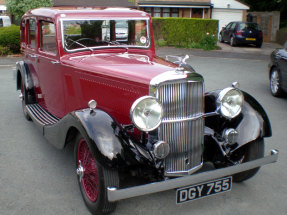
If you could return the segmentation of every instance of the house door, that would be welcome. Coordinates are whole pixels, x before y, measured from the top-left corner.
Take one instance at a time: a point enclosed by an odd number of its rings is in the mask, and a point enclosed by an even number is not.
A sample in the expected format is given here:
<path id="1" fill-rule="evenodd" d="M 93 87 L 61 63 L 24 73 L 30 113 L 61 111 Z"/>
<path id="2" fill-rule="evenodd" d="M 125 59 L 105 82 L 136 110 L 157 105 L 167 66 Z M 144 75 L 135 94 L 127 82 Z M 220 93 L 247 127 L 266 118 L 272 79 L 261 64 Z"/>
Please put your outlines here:
<path id="1" fill-rule="evenodd" d="M 203 18 L 203 9 L 199 8 L 192 8 L 192 18 Z"/>

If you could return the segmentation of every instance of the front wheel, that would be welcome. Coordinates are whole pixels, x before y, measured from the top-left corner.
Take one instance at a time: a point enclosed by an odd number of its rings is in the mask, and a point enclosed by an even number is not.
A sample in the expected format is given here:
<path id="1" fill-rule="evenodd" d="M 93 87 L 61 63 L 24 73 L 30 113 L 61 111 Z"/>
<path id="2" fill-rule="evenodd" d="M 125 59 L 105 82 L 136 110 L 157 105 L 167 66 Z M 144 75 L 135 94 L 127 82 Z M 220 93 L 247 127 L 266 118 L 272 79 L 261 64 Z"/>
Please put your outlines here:
<path id="1" fill-rule="evenodd" d="M 254 160 L 264 157 L 264 140 L 262 139 L 258 139 L 252 142 L 251 142 L 247 145 L 242 157 L 239 163 L 243 163 Z M 261 167 L 258 167 L 253 169 L 238 173 L 233 175 L 233 181 L 236 182 L 242 182 L 252 177 L 257 173 L 260 168 Z"/>
<path id="2" fill-rule="evenodd" d="M 78 134 L 75 140 L 76 142 L 74 151 L 76 164 L 76 169 L 78 181 L 83 198 L 86 205 L 92 214 L 106 214 L 112 212 L 116 206 L 116 202 L 109 202 L 107 198 L 107 187 L 119 187 L 119 179 L 117 171 L 106 168 L 99 163 L 96 157 L 93 156 L 85 138 L 82 137 L 82 135 Z"/>

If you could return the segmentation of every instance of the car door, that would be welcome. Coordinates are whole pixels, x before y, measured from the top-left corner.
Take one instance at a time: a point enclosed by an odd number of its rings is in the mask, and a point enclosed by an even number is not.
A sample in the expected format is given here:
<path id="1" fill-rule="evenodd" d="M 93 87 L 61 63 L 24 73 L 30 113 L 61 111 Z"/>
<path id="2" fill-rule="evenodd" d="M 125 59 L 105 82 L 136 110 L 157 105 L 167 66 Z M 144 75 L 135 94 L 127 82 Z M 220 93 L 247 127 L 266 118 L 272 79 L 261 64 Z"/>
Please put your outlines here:
<path id="1" fill-rule="evenodd" d="M 233 35 L 235 31 L 237 23 L 233 22 L 230 27 L 228 31 L 228 35 L 227 33 L 228 36 L 226 40 L 230 42 L 230 39 Z"/>
<path id="2" fill-rule="evenodd" d="M 47 111 L 56 116 L 60 118 L 64 116 L 65 112 L 65 102 L 63 86 L 63 78 L 61 72 L 61 68 L 56 39 L 56 30 L 55 25 L 52 21 L 44 20 L 39 20 L 39 50 L 38 62 L 37 66 L 42 94 L 42 98 L 44 99 Z"/>
<path id="3" fill-rule="evenodd" d="M 227 26 L 222 29 L 222 36 L 225 41 L 228 40 L 229 40 L 228 35 L 229 30 L 232 24 L 233 23 L 229 23 Z"/>
<path id="4" fill-rule="evenodd" d="M 38 56 L 37 47 L 37 37 L 36 33 L 37 29 L 37 21 L 35 17 L 30 17 L 22 21 L 22 25 L 22 29 L 25 29 L 22 33 L 22 42 L 21 47 L 24 54 L 24 60 L 26 65 L 28 66 L 30 74 L 31 74 L 32 78 L 37 76 L 37 60 Z M 26 29 L 23 26 L 27 25 L 26 26 Z M 34 81 L 35 83 L 35 79 L 33 79 Z M 26 34 L 25 33 L 26 30 Z"/>

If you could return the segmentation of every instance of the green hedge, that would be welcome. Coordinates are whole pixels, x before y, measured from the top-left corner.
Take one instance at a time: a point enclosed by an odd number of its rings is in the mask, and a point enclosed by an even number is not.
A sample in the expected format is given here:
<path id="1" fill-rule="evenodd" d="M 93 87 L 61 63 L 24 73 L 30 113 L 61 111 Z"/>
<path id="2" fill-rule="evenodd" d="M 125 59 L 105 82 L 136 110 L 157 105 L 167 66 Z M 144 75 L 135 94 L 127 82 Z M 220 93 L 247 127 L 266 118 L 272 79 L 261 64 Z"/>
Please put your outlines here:
<path id="1" fill-rule="evenodd" d="M 15 25 L 12 25 L 12 26 L 0 28 L 0 46 L 9 48 L 9 50 L 13 53 L 19 53 L 20 51 L 20 27 Z"/>
<path id="2" fill-rule="evenodd" d="M 156 44 L 159 44 L 161 40 L 165 41 L 167 45 L 175 46 L 188 47 L 192 46 L 192 44 L 198 43 L 202 43 L 206 36 L 211 37 L 217 38 L 218 28 L 218 20 L 205 19 L 191 18 L 153 18 L 153 25 L 154 37 Z"/>

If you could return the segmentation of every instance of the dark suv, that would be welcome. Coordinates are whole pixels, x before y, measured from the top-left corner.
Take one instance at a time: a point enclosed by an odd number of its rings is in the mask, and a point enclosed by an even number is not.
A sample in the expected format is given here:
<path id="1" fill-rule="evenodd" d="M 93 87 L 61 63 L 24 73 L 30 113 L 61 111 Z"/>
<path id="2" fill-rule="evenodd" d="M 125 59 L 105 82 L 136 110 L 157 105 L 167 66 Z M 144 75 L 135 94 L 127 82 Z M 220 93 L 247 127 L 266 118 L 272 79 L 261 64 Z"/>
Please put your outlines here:
<path id="1" fill-rule="evenodd" d="M 252 44 L 256 45 L 259 49 L 262 45 L 263 41 L 263 33 L 260 27 L 257 23 L 245 22 L 231 22 L 225 27 L 223 27 L 219 35 L 219 41 L 221 42 L 225 42 L 225 41 L 229 42 L 231 46 L 235 46 L 239 44 Z"/>

